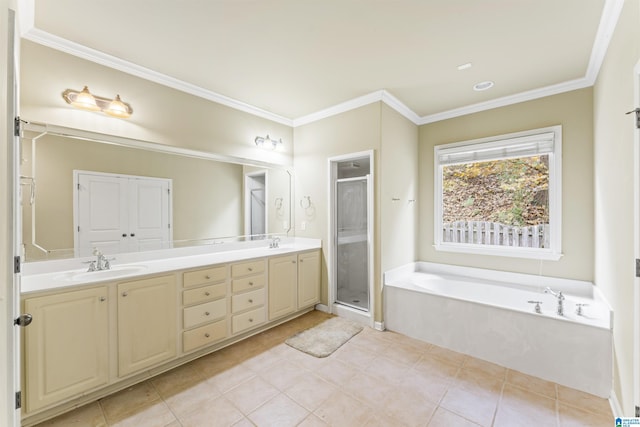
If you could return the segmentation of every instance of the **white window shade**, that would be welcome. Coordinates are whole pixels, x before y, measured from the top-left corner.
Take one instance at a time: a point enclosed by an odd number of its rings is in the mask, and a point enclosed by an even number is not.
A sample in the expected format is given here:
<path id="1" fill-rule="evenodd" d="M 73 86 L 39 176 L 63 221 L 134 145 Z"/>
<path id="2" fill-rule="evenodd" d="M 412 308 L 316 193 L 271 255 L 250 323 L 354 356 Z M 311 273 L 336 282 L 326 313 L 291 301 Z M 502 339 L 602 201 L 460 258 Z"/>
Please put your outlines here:
<path id="1" fill-rule="evenodd" d="M 495 140 L 488 142 L 463 145 L 448 146 L 445 148 L 437 148 L 437 160 L 440 166 L 510 158 L 523 157 L 529 157 L 538 155 L 551 154 L 554 152 L 554 132 L 545 133 L 525 136 L 517 138 L 511 138 L 507 140 Z"/>

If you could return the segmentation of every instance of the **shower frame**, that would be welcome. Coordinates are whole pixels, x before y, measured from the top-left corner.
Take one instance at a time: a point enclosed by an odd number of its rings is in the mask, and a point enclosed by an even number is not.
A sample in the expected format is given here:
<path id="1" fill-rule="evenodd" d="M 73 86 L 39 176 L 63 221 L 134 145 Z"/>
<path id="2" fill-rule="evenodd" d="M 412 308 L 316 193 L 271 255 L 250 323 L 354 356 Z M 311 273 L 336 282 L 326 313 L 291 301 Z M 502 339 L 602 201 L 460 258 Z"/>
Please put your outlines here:
<path id="1" fill-rule="evenodd" d="M 375 167 L 373 150 L 369 150 L 332 157 L 328 158 L 329 176 L 329 198 L 328 205 L 329 239 L 327 264 L 329 273 L 328 288 L 328 311 L 341 317 L 347 318 L 374 328 L 374 223 L 375 219 L 374 210 L 374 173 Z M 351 307 L 337 301 L 338 289 L 337 273 L 338 269 L 337 256 L 337 197 L 338 165 L 345 162 L 358 160 L 365 158 L 369 158 L 369 172 L 366 176 L 367 182 L 367 256 L 368 265 L 367 274 L 368 298 L 369 298 L 367 311 Z"/>

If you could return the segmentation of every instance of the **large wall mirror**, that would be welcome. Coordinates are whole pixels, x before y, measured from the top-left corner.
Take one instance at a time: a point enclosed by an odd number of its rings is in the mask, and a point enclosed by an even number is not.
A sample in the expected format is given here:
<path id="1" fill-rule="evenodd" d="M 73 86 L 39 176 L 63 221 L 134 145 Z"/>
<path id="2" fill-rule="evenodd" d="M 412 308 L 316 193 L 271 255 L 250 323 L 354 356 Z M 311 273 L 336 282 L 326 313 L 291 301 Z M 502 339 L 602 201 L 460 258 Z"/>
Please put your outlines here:
<path id="1" fill-rule="evenodd" d="M 264 239 L 266 235 L 289 233 L 291 217 L 291 171 L 287 168 L 140 141 L 71 129 L 28 123 L 22 138 L 21 171 L 22 223 L 25 261 L 39 261 L 86 255 L 89 248 L 79 248 L 75 218 L 77 206 L 74 177 L 81 170 L 109 176 L 124 176 L 160 178 L 171 182 L 171 210 L 170 215 L 171 241 L 163 243 L 163 248 L 211 244 L 232 240 Z M 140 245 L 127 251 L 159 248 Z"/>

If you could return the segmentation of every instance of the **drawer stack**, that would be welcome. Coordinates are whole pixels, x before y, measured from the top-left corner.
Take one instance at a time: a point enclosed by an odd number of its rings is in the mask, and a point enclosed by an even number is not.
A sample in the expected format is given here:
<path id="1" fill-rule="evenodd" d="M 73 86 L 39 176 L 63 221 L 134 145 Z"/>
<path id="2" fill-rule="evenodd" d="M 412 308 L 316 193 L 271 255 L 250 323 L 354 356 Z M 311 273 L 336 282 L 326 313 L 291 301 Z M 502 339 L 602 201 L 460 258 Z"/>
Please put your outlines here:
<path id="1" fill-rule="evenodd" d="M 231 267 L 232 287 L 231 307 L 232 319 L 232 334 L 238 334 L 264 323 L 266 320 L 266 292 L 265 288 L 266 280 L 266 261 L 263 259 L 233 264 Z"/>
<path id="2" fill-rule="evenodd" d="M 182 294 L 183 304 L 183 351 L 188 352 L 221 340 L 227 337 L 227 266 L 223 265 L 183 273 L 183 290 Z"/>

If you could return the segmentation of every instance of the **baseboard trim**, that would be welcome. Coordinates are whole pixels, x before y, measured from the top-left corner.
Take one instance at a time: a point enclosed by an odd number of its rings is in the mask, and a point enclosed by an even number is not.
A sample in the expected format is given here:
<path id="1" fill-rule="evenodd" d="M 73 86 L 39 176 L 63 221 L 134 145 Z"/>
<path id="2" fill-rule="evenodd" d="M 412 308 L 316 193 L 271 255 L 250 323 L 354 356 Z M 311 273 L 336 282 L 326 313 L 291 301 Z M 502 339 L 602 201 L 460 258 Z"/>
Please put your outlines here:
<path id="1" fill-rule="evenodd" d="M 624 415 L 615 391 L 612 390 L 611 394 L 608 400 L 613 414 L 614 418 L 619 417 L 623 417 Z"/>
<path id="2" fill-rule="evenodd" d="M 383 321 L 381 322 L 374 322 L 374 329 L 378 330 L 379 331 L 385 331 L 385 325 Z"/>
<path id="3" fill-rule="evenodd" d="M 316 310 L 326 313 L 330 313 L 329 308 L 327 305 L 323 304 L 317 304 L 315 307 Z"/>

